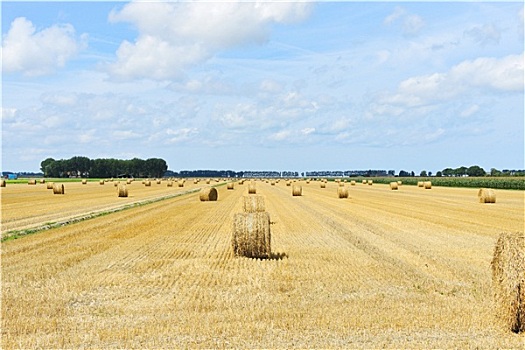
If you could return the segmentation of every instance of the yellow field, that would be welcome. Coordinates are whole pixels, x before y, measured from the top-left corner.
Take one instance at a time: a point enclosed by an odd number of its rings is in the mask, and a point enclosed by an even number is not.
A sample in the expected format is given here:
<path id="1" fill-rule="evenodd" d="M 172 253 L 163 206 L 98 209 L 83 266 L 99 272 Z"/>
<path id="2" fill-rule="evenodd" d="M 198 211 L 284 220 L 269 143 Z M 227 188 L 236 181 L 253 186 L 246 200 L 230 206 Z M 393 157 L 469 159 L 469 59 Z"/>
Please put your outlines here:
<path id="1" fill-rule="evenodd" d="M 496 204 L 478 204 L 477 189 L 434 187 L 428 190 L 412 186 L 402 186 L 396 192 L 381 184 L 349 186 L 349 199 L 339 199 L 335 182 L 321 189 L 318 182 L 302 183 L 302 196 L 293 196 L 283 180 L 275 185 L 257 181 L 257 194 L 263 195 L 271 218 L 273 259 L 261 260 L 234 257 L 231 246 L 232 217 L 242 210 L 242 196 L 247 194 L 248 184 L 235 184 L 234 191 L 220 185 L 218 202 L 199 202 L 197 193 L 187 194 L 38 233 L 2 243 L 2 348 L 387 348 L 523 348 L 525 337 L 502 330 L 494 316 L 491 285 L 490 262 L 497 237 L 501 231 L 524 231 L 524 191 L 498 191 Z M 123 205 L 127 201 L 140 201 L 200 187 L 189 180 L 184 188 L 167 188 L 165 183 L 146 188 L 138 182 L 130 185 L 130 198 L 118 198 L 112 184 L 66 185 L 66 195 L 54 195 L 42 185 L 12 185 L 2 189 L 2 230 L 24 228 Z"/>

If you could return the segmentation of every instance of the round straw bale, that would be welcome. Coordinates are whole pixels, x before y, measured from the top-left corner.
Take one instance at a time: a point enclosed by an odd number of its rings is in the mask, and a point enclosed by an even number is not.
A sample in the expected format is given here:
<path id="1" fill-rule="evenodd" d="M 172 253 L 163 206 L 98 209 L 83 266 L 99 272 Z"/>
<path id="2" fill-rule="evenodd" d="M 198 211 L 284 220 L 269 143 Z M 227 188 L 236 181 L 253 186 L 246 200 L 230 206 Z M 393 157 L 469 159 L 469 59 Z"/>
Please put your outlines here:
<path id="1" fill-rule="evenodd" d="M 266 212 L 256 212 L 252 213 L 238 213 L 234 215 L 232 238 L 232 246 L 235 256 L 243 256 L 251 258 L 267 258 L 271 253 L 270 215 Z"/>
<path id="2" fill-rule="evenodd" d="M 28 185 L 36 185 L 36 180 L 35 179 L 32 179 L 28 180 Z"/>
<path id="3" fill-rule="evenodd" d="M 114 182 L 114 187 L 117 187 L 119 184 L 118 180 L 117 182 Z"/>
<path id="4" fill-rule="evenodd" d="M 126 184 L 131 184 L 133 180 L 131 179 L 127 179 Z"/>
<path id="5" fill-rule="evenodd" d="M 209 179 L 207 179 L 206 182 L 206 184 L 210 184 L 211 180 Z"/>
<path id="6" fill-rule="evenodd" d="M 506 329 L 516 333 L 525 332 L 525 236 L 524 232 L 519 232 L 507 233 L 501 233 L 495 246 L 493 257 L 491 264 L 492 274 L 492 282 L 496 307 L 496 315 Z"/>
<path id="7" fill-rule="evenodd" d="M 40 179 L 40 184 L 45 184 L 46 180 L 44 179 Z"/>
<path id="8" fill-rule="evenodd" d="M 173 187 L 173 181 L 168 181 L 167 183 L 167 187 Z"/>
<path id="9" fill-rule="evenodd" d="M 126 185 L 124 184 L 119 184 L 117 188 L 118 197 L 128 197 L 128 190 Z"/>
<path id="10" fill-rule="evenodd" d="M 418 181 L 417 184 L 418 187 L 424 187 L 424 182 L 422 181 Z"/>
<path id="11" fill-rule="evenodd" d="M 265 210 L 265 202 L 264 197 L 259 195 L 254 195 L 256 196 L 243 196 L 243 211 L 246 212 L 264 212 Z"/>
<path id="12" fill-rule="evenodd" d="M 373 180 L 368 180 L 367 184 L 368 182 L 368 185 L 372 185 L 373 184 Z"/>
<path id="13" fill-rule="evenodd" d="M 161 180 L 157 180 L 156 183 L 157 184 L 161 184 Z"/>
<path id="14" fill-rule="evenodd" d="M 233 190 L 234 188 L 234 184 L 233 182 L 229 182 L 227 185 L 227 189 L 229 190 Z"/>
<path id="15" fill-rule="evenodd" d="M 355 186 L 356 185 L 356 181 L 354 180 L 353 180 L 350 182 L 351 186 Z"/>
<path id="16" fill-rule="evenodd" d="M 144 182 L 144 184 L 146 187 L 150 187 L 151 186 L 151 182 L 152 181 L 148 180 Z"/>
<path id="17" fill-rule="evenodd" d="M 87 184 L 87 180 L 86 179 L 82 179 L 82 182 L 80 182 L 84 185 Z"/>
<path id="18" fill-rule="evenodd" d="M 105 181 L 104 180 L 100 180 L 99 183 L 100 185 L 104 185 L 105 183 Z"/>
<path id="19" fill-rule="evenodd" d="M 0 182 L 0 187 L 6 187 L 6 183 L 5 179 L 2 179 Z"/>
<path id="20" fill-rule="evenodd" d="M 424 184 L 424 188 L 426 189 L 430 189 L 432 188 L 432 184 L 431 181 L 425 181 Z"/>
<path id="21" fill-rule="evenodd" d="M 53 194 L 65 194 L 64 185 L 62 184 L 53 184 Z"/>
<path id="22" fill-rule="evenodd" d="M 390 189 L 393 190 L 398 190 L 398 183 L 396 182 L 390 182 Z"/>
<path id="23" fill-rule="evenodd" d="M 53 184 L 55 183 L 51 182 L 47 182 L 46 187 L 48 189 L 53 189 Z"/>
<path id="24" fill-rule="evenodd" d="M 348 198 L 349 193 L 348 192 L 348 188 L 344 187 L 338 187 L 338 197 L 341 198 Z"/>
<path id="25" fill-rule="evenodd" d="M 398 185 L 401 186 L 402 185 L 402 181 L 397 181 Z"/>
<path id="26" fill-rule="evenodd" d="M 300 185 L 296 185 L 294 184 L 292 188 L 292 196 L 302 196 L 302 186 Z"/>
<path id="27" fill-rule="evenodd" d="M 178 183 L 178 187 L 184 187 L 184 182 L 186 181 L 182 180 L 179 180 Z"/>
<path id="28" fill-rule="evenodd" d="M 496 198 L 495 191 L 492 189 L 481 188 L 478 192 L 479 202 L 482 203 L 494 203 L 496 202 Z"/>
<path id="29" fill-rule="evenodd" d="M 362 180 L 362 184 L 367 184 L 367 180 Z"/>
<path id="30" fill-rule="evenodd" d="M 202 188 L 199 195 L 200 201 L 217 201 L 218 197 L 218 193 L 216 189 L 212 187 L 205 187 L 203 188 Z"/>
<path id="31" fill-rule="evenodd" d="M 341 187 L 342 187 L 346 184 L 343 182 L 338 182 L 338 186 Z"/>
<path id="32" fill-rule="evenodd" d="M 275 183 L 275 181 L 272 181 L 270 182 L 271 186 L 275 186 L 276 181 Z"/>
<path id="33" fill-rule="evenodd" d="M 251 194 L 256 194 L 256 187 L 255 182 L 252 181 L 249 185 L 248 189 L 248 193 Z"/>
<path id="34" fill-rule="evenodd" d="M 199 180 L 198 179 L 194 179 L 193 183 L 196 184 L 198 184 Z"/>
<path id="35" fill-rule="evenodd" d="M 321 188 L 326 188 L 326 184 L 323 182 L 321 182 L 320 185 Z"/>

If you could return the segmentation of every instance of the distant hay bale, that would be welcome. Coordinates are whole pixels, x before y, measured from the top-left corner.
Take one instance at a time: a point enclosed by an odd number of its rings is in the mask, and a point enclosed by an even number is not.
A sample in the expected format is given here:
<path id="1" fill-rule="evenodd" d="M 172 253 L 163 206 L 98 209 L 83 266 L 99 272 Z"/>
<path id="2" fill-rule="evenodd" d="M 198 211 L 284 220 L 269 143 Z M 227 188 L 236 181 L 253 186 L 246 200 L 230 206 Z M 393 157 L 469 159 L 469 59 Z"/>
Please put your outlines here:
<path id="1" fill-rule="evenodd" d="M 40 184 L 45 184 L 46 180 L 44 179 L 40 179 Z"/>
<path id="2" fill-rule="evenodd" d="M 338 198 L 344 199 L 342 198 L 348 198 L 349 193 L 347 188 L 343 186 L 344 187 L 338 187 Z"/>
<path id="3" fill-rule="evenodd" d="M 425 181 L 424 184 L 424 188 L 426 189 L 430 189 L 432 188 L 432 184 L 431 181 Z"/>
<path id="4" fill-rule="evenodd" d="M 479 202 L 482 203 L 495 203 L 496 201 L 496 195 L 494 190 L 492 189 L 481 188 L 480 190 L 479 188 L 478 194 Z"/>
<path id="5" fill-rule="evenodd" d="M 206 182 L 206 184 L 210 184 L 211 180 L 209 179 L 207 179 Z"/>
<path id="6" fill-rule="evenodd" d="M 37 183 L 35 179 L 31 179 L 29 180 L 28 181 L 28 185 L 36 185 L 36 183 Z"/>
<path id="7" fill-rule="evenodd" d="M 178 187 L 184 187 L 184 185 L 185 181 L 183 180 L 179 180 L 178 183 Z"/>
<path id="8" fill-rule="evenodd" d="M 128 184 L 128 185 L 132 183 L 133 180 L 131 179 L 127 179 L 126 184 Z"/>
<path id="9" fill-rule="evenodd" d="M 396 182 L 390 182 L 390 189 L 393 190 L 398 190 L 398 183 Z"/>
<path id="10" fill-rule="evenodd" d="M 227 185 L 227 189 L 230 190 L 234 190 L 234 184 L 233 182 L 229 182 Z"/>
<path id="11" fill-rule="evenodd" d="M 51 182 L 47 182 L 46 187 L 48 189 L 53 189 L 53 184 L 55 183 Z"/>
<path id="12" fill-rule="evenodd" d="M 65 194 L 64 184 L 53 184 L 53 194 Z"/>
<path id="13" fill-rule="evenodd" d="M 367 184 L 368 182 L 368 185 L 372 185 L 373 184 L 373 180 L 368 180 Z"/>
<path id="14" fill-rule="evenodd" d="M 168 181 L 167 183 L 167 187 L 173 187 L 173 181 Z"/>
<path id="15" fill-rule="evenodd" d="M 200 201 L 217 201 L 218 197 L 218 193 L 216 189 L 212 187 L 204 187 L 206 188 L 202 188 L 199 194 Z"/>
<path id="16" fill-rule="evenodd" d="M 235 256 L 242 256 L 252 258 L 266 258 L 270 256 L 271 252 L 270 215 L 266 212 L 255 212 L 253 213 L 238 213 L 234 215 L 232 235 L 232 247 Z"/>
<path id="17" fill-rule="evenodd" d="M 3 178 L 0 182 L 0 187 L 6 187 L 6 180 L 4 179 Z"/>
<path id="18" fill-rule="evenodd" d="M 401 186 L 402 185 L 402 181 L 397 181 L 398 185 Z"/>
<path id="19" fill-rule="evenodd" d="M 367 184 L 367 181 L 366 180 L 362 180 L 362 184 Z"/>
<path id="20" fill-rule="evenodd" d="M 82 182 L 80 182 L 84 185 L 87 184 L 87 180 L 86 179 L 82 179 Z"/>
<path id="21" fill-rule="evenodd" d="M 151 181 L 149 180 L 145 181 L 144 180 L 144 184 L 146 187 L 150 187 L 151 185 Z"/>
<path id="22" fill-rule="evenodd" d="M 508 233 L 504 232 L 499 237 L 495 246 L 493 258 L 491 263 L 492 275 L 492 282 L 496 307 L 496 315 L 506 329 L 516 333 L 520 333 L 525 332 L 525 234 L 521 232 Z"/>
<path id="23" fill-rule="evenodd" d="M 422 181 L 418 181 L 417 184 L 418 187 L 424 187 L 424 182 Z"/>
<path id="24" fill-rule="evenodd" d="M 238 183 L 239 185 L 243 185 L 244 184 L 244 180 L 239 180 Z"/>
<path id="25" fill-rule="evenodd" d="M 323 182 L 320 183 L 320 188 L 326 188 L 326 184 Z"/>
<path id="26" fill-rule="evenodd" d="M 196 184 L 200 183 L 199 182 L 199 180 L 198 179 L 194 179 L 193 183 Z"/>
<path id="27" fill-rule="evenodd" d="M 99 183 L 100 185 L 104 185 L 105 183 L 105 181 L 104 180 L 100 180 Z"/>
<path id="28" fill-rule="evenodd" d="M 354 180 L 353 180 L 350 182 L 351 186 L 355 186 L 356 185 L 356 181 Z"/>
<path id="29" fill-rule="evenodd" d="M 119 184 L 119 182 L 114 182 L 114 187 L 117 187 Z"/>
<path id="30" fill-rule="evenodd" d="M 265 202 L 264 197 L 263 197 L 259 195 L 254 195 L 256 196 L 243 196 L 243 211 L 246 212 L 264 212 L 265 210 Z"/>
<path id="31" fill-rule="evenodd" d="M 270 182 L 271 186 L 275 186 L 276 181 L 275 183 L 275 181 L 272 181 Z"/>
<path id="32" fill-rule="evenodd" d="M 256 187 L 255 182 L 252 181 L 249 185 L 248 189 L 248 193 L 251 194 L 256 194 Z"/>
<path id="33" fill-rule="evenodd" d="M 118 197 L 128 197 L 128 190 L 126 185 L 124 184 L 119 184 L 117 188 Z"/>
<path id="34" fill-rule="evenodd" d="M 302 196 L 302 186 L 300 185 L 293 185 L 292 190 L 292 196 Z"/>
<path id="35" fill-rule="evenodd" d="M 292 182 L 290 180 L 286 182 L 286 186 L 291 186 Z"/>
<path id="36" fill-rule="evenodd" d="M 346 184 L 343 182 L 338 182 L 338 186 L 341 187 L 342 187 Z"/>
<path id="37" fill-rule="evenodd" d="M 156 183 L 157 184 L 161 184 L 161 180 L 157 180 Z"/>

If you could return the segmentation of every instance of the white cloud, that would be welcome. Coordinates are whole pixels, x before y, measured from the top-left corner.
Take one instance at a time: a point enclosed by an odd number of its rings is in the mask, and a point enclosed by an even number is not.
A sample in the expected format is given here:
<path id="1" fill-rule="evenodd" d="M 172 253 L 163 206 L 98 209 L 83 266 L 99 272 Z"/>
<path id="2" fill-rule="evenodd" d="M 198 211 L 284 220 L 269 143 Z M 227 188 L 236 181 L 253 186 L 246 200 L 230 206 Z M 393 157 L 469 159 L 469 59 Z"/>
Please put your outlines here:
<path id="1" fill-rule="evenodd" d="M 391 14 L 384 19 L 383 24 L 390 26 L 394 25 L 398 22 L 400 22 L 401 27 L 403 35 L 408 36 L 414 36 L 419 34 L 421 30 L 425 25 L 425 23 L 422 17 L 418 15 L 413 14 L 409 14 L 404 8 L 397 6 Z"/>
<path id="2" fill-rule="evenodd" d="M 85 47 L 86 37 L 84 34 L 80 39 L 76 39 L 75 29 L 71 24 L 54 25 L 37 32 L 32 22 L 23 17 L 18 17 L 12 22 L 9 30 L 3 39 L 2 48 L 3 71 L 8 72 L 23 72 L 24 75 L 31 76 L 38 76 L 52 73 L 58 68 L 64 67 L 67 61 L 74 57 L 79 51 Z"/>
<path id="3" fill-rule="evenodd" d="M 2 107 L 1 110 L 2 123 L 7 123 L 12 122 L 16 120 L 18 110 L 15 108 L 6 108 Z"/>
<path id="4" fill-rule="evenodd" d="M 463 110 L 460 114 L 461 117 L 466 118 L 471 116 L 477 112 L 480 108 L 479 105 L 475 104 L 474 104 Z"/>
<path id="5" fill-rule="evenodd" d="M 477 26 L 465 31 L 465 35 L 470 38 L 475 42 L 483 46 L 487 46 L 485 45 L 492 44 L 496 45 L 500 42 L 501 36 L 501 31 L 493 24 L 486 24 L 482 26 Z"/>
<path id="6" fill-rule="evenodd" d="M 121 79 L 146 78 L 159 80 L 177 78 L 181 77 L 185 68 L 204 61 L 218 51 L 248 44 L 261 44 L 268 40 L 271 23 L 290 23 L 302 20 L 308 16 L 311 3 L 277 2 L 228 2 L 212 3 L 191 2 L 187 3 L 135 2 L 126 5 L 119 11 L 111 12 L 108 19 L 112 22 L 129 22 L 137 27 L 140 33 L 134 44 L 124 40 L 117 52 L 117 61 L 109 66 L 110 72 Z"/>
<path id="7" fill-rule="evenodd" d="M 197 128 L 190 128 L 172 129 L 170 128 L 166 130 L 166 134 L 168 135 L 167 143 L 172 144 L 190 140 L 199 134 L 199 132 Z"/>

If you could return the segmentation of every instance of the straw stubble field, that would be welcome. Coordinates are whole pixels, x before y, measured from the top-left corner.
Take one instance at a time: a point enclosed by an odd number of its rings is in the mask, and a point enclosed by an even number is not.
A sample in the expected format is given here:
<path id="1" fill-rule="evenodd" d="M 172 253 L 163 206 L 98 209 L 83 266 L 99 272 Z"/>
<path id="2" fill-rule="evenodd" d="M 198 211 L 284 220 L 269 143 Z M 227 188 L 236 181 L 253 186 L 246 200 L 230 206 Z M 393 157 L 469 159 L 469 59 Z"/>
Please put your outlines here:
<path id="1" fill-rule="evenodd" d="M 321 188 L 317 182 L 301 183 L 303 196 L 292 196 L 291 188 L 282 181 L 274 185 L 257 180 L 257 194 L 265 198 L 266 211 L 270 214 L 273 258 L 263 260 L 234 257 L 231 244 L 233 214 L 243 211 L 243 196 L 248 196 L 248 184 L 236 185 L 234 191 L 218 186 L 218 201 L 200 202 L 198 193 L 191 193 L 42 232 L 2 243 L 2 348 L 9 348 L 200 348 L 372 348 L 443 347 L 522 348 L 525 337 L 502 329 L 496 320 L 492 297 L 490 262 L 499 232 L 524 230 L 524 191 L 498 191 L 496 204 L 480 204 L 476 189 L 400 187 L 397 192 L 382 184 L 349 186 L 349 199 L 338 199 L 336 182 Z M 130 198 L 118 198 L 112 186 L 110 199 L 104 197 L 98 184 L 76 189 L 66 186 L 66 195 L 47 194 L 44 201 L 32 201 L 39 188 L 21 185 L 9 196 L 10 187 L 2 188 L 2 227 L 17 228 L 16 207 L 25 208 L 19 225 L 61 218 L 51 213 L 62 210 L 62 216 L 114 206 L 118 201 L 168 195 L 179 188 L 153 184 L 150 189 L 135 183 L 129 186 Z M 76 201 L 75 196 L 92 197 L 92 201 Z M 33 212 L 39 218 L 30 221 Z"/>

